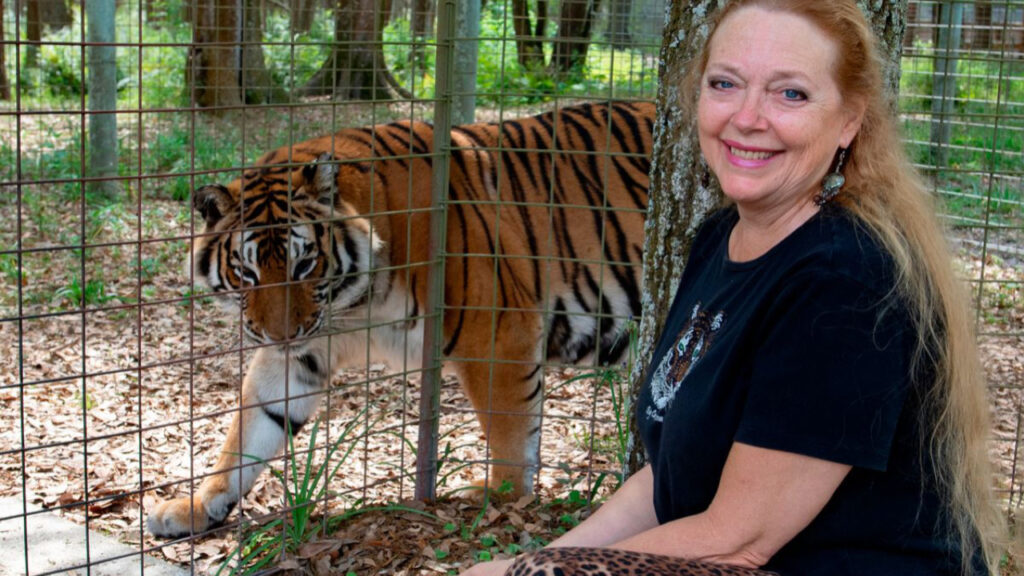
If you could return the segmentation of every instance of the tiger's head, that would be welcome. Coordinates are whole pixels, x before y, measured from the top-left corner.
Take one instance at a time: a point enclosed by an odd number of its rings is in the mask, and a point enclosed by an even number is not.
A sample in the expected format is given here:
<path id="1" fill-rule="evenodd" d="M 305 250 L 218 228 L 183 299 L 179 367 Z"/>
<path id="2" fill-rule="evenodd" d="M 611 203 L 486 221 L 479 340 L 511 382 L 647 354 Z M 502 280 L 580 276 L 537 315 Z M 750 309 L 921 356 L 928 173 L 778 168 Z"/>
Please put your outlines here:
<path id="1" fill-rule="evenodd" d="M 193 240 L 193 267 L 196 280 L 213 291 L 230 309 L 241 309 L 244 333 L 255 343 L 277 343 L 314 335 L 326 327 L 333 312 L 362 305 L 369 296 L 375 264 L 384 246 L 365 217 L 338 195 L 338 164 L 332 155 L 324 154 L 303 167 L 264 165 L 248 171 L 227 185 L 205 185 L 194 192 L 193 205 L 205 222 L 205 231 Z"/>

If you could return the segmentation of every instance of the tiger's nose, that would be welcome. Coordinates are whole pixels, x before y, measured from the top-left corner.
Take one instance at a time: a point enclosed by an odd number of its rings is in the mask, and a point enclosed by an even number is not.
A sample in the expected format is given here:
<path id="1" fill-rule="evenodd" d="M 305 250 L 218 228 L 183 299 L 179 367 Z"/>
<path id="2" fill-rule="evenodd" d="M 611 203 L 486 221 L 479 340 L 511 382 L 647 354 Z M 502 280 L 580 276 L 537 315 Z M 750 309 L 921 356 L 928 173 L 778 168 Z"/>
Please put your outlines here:
<path id="1" fill-rule="evenodd" d="M 293 290 L 289 287 L 268 287 L 255 289 L 249 301 L 245 316 L 251 330 L 264 336 L 265 341 L 280 342 L 296 338 L 307 334 L 312 324 L 311 315 L 305 312 L 308 298 L 299 290 Z"/>

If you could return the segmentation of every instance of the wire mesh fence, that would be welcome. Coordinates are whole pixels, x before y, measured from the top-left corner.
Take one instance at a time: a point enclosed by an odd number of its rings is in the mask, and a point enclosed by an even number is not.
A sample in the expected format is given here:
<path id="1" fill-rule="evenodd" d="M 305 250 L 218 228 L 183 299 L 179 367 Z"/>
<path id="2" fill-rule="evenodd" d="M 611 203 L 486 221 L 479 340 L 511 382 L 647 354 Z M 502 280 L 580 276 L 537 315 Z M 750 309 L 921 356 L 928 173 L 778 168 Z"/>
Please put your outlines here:
<path id="1" fill-rule="evenodd" d="M 629 355 L 629 323 L 634 322 L 646 172 L 664 5 L 657 0 L 432 2 L 427 0 L 353 1 L 153 0 L 117 3 L 30 0 L 0 4 L 0 283 L 0 441 L 0 533 L 13 573 L 159 572 L 154 558 L 204 574 L 227 566 L 254 572 L 316 540 L 336 543 L 308 556 L 340 573 L 398 573 L 423 566 L 344 532 L 346 523 L 379 507 L 398 514 L 417 495 L 466 496 L 477 481 L 503 493 L 533 487 L 544 499 L 583 504 L 613 488 L 623 452 L 624 373 L 599 361 Z M 1000 491 L 1012 511 L 1022 492 L 1017 471 L 1022 377 L 1021 212 L 1024 2 L 911 2 L 900 99 L 909 149 L 940 197 L 978 312 L 978 326 L 993 389 Z M 477 555 L 543 531 L 522 520 L 484 544 L 472 530 L 489 520 L 476 506 L 466 522 L 433 513 Z M 156 538 L 146 517 L 175 499 L 197 496 L 210 505 L 160 517 L 157 527 L 185 527 L 170 538 Z M 427 560 L 441 573 L 455 568 L 437 542 L 405 533 L 394 539 L 435 548 Z M 54 511 L 73 526 L 55 551 Z M 458 377 L 438 373 L 441 355 Z M 122 545 L 106 548 L 103 533 Z"/>
<path id="2" fill-rule="evenodd" d="M 934 188 L 958 251 L 957 262 L 970 284 L 982 352 L 989 374 L 996 428 L 995 441 L 1000 485 L 1009 513 L 1020 503 L 1019 460 L 1022 358 L 1022 281 L 1024 277 L 1024 222 L 1022 172 L 1024 125 L 1024 5 L 1020 2 L 910 2 L 903 58 L 900 103 L 908 149 Z"/>

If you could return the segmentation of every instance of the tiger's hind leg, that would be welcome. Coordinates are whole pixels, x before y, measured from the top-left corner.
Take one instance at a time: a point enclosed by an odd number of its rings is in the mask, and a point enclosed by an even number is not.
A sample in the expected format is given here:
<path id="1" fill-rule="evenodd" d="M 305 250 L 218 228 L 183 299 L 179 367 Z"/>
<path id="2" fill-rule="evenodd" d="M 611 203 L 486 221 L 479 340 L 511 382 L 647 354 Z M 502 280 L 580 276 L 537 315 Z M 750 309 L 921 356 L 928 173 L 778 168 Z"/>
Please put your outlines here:
<path id="1" fill-rule="evenodd" d="M 487 440 L 491 464 L 486 484 L 493 494 L 517 496 L 533 492 L 533 482 L 539 463 L 541 412 L 544 394 L 541 361 L 540 314 L 526 312 L 518 313 L 504 312 L 498 324 L 498 336 L 475 339 L 468 345 L 457 347 L 450 356 L 458 358 L 460 380 Z M 468 315 L 467 321 L 481 327 L 489 326 L 493 320 L 490 311 Z"/>
<path id="2" fill-rule="evenodd" d="M 322 342 L 317 341 L 301 352 L 289 357 L 277 347 L 260 349 L 248 368 L 242 389 L 242 409 L 235 415 L 213 472 L 205 478 L 193 495 L 163 502 L 150 511 L 147 520 L 148 529 L 154 536 L 175 537 L 202 532 L 224 520 L 238 502 L 249 490 L 264 467 L 263 463 L 277 455 L 286 441 L 286 419 L 294 434 L 315 412 L 319 403 L 319 393 L 329 379 L 327 355 Z"/>

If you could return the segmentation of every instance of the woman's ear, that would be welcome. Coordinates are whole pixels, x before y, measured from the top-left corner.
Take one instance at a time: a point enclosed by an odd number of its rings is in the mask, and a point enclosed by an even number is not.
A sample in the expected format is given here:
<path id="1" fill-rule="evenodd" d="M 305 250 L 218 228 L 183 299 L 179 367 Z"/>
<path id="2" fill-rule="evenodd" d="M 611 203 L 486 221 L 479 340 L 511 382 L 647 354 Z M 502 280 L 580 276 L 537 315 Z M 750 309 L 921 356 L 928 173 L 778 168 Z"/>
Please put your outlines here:
<path id="1" fill-rule="evenodd" d="M 846 119 L 841 132 L 840 137 L 839 146 L 843 148 L 848 148 L 858 133 L 863 123 L 866 111 L 866 105 L 861 101 L 850 102 L 845 109 Z"/>

